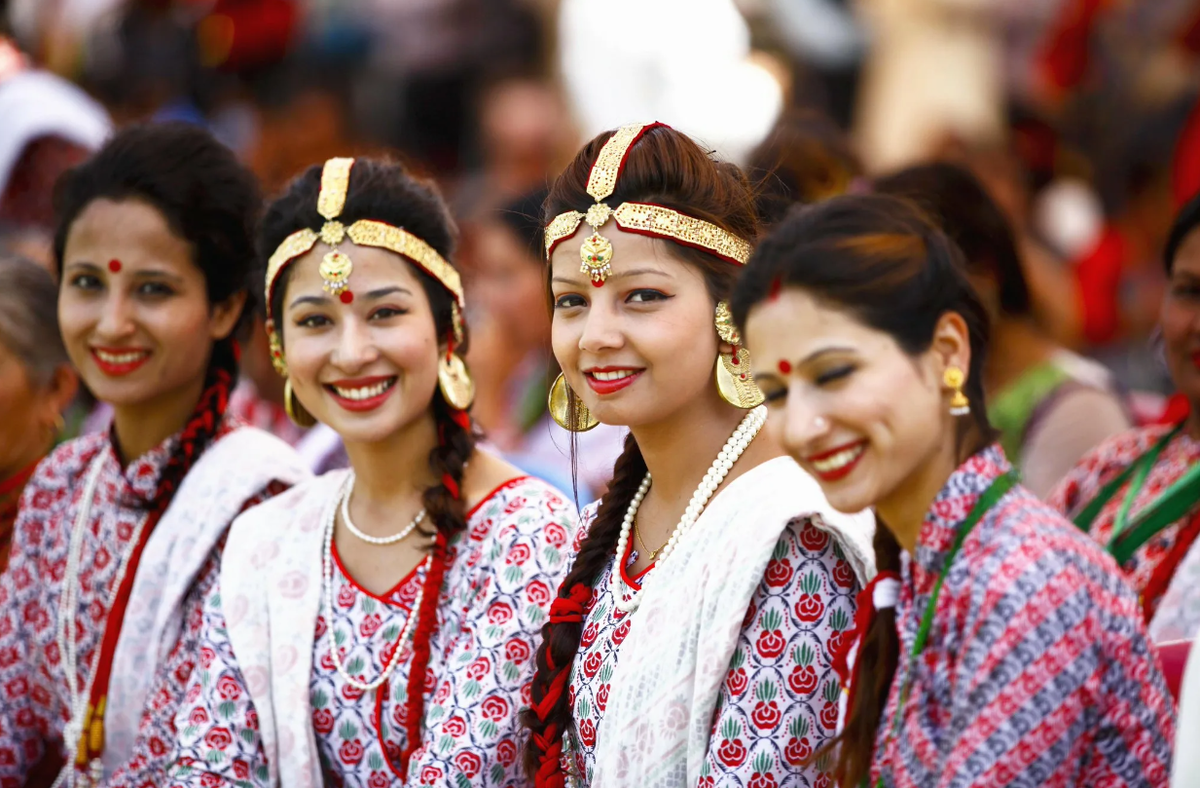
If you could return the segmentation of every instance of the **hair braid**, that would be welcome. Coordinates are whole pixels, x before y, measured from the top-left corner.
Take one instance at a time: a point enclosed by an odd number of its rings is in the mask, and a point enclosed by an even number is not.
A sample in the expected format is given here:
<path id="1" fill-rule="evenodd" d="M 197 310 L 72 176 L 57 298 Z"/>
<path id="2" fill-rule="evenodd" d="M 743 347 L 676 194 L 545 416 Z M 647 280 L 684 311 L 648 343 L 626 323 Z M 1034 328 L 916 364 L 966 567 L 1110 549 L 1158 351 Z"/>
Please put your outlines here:
<path id="1" fill-rule="evenodd" d="M 536 654 L 536 669 L 531 688 L 531 708 L 523 712 L 522 722 L 531 732 L 524 758 L 526 772 L 535 782 L 536 788 L 561 788 L 563 780 L 559 766 L 563 736 L 572 719 L 566 687 L 581 638 L 585 608 L 594 584 L 613 554 L 626 510 L 646 474 L 647 466 L 635 439 L 630 433 L 626 438 L 623 452 L 615 463 L 613 478 L 608 492 L 602 499 L 595 518 L 582 542 L 572 568 L 561 584 L 548 621 L 542 629 L 542 642 Z"/>

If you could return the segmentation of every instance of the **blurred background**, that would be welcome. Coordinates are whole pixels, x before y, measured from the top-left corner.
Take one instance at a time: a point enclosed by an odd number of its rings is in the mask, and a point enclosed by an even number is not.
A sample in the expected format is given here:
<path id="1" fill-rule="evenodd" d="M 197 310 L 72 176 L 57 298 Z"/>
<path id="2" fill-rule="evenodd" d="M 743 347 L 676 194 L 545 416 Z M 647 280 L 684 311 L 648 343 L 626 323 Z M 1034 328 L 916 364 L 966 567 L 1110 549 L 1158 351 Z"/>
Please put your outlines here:
<path id="1" fill-rule="evenodd" d="M 458 262 L 467 281 L 473 344 L 470 361 L 481 393 L 474 412 L 495 445 L 536 472 L 570 486 L 565 434 L 552 430 L 544 414 L 547 385 L 552 378 L 538 225 L 544 188 L 582 143 L 601 130 L 634 120 L 670 122 L 744 167 L 757 183 L 768 222 L 791 205 L 869 186 L 879 176 L 925 161 L 953 161 L 975 174 L 1011 224 L 1039 340 L 1103 365 L 1136 423 L 1161 417 L 1172 389 L 1154 337 L 1164 281 L 1160 252 L 1176 208 L 1200 188 L 1200 3 L 1195 0 L 5 0 L 0 5 L 0 247 L 49 263 L 52 185 L 57 175 L 96 148 L 114 126 L 155 118 L 183 118 L 206 126 L 244 158 L 271 195 L 303 168 L 333 155 L 391 154 L 440 182 L 463 231 Z M 242 415 L 314 451 L 314 466 L 338 462 L 335 439 L 302 433 L 282 417 L 280 384 L 259 345 L 246 349 Z M 604 429 L 581 437 L 589 461 L 579 470 L 585 496 L 601 489 L 621 436 Z"/>

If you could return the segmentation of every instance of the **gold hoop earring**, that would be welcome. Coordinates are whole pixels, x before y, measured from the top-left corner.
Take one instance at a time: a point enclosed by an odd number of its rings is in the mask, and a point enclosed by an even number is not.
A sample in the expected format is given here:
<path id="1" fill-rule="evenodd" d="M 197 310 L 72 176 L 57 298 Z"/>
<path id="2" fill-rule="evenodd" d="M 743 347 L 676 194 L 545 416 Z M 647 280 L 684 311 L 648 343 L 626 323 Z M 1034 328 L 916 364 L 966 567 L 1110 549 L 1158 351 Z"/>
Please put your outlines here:
<path id="1" fill-rule="evenodd" d="M 552 385 L 548 397 L 548 409 L 553 420 L 561 427 L 572 432 L 585 432 L 595 428 L 600 423 L 591 414 L 589 410 L 572 390 L 566 382 L 564 376 L 560 373 Z"/>
<path id="2" fill-rule="evenodd" d="M 959 367 L 951 366 L 944 371 L 943 380 L 946 387 L 952 390 L 950 405 L 950 414 L 954 416 L 964 416 L 970 414 L 970 403 L 963 390 L 965 382 L 965 374 Z"/>
<path id="3" fill-rule="evenodd" d="M 295 394 L 289 377 L 285 380 L 284 393 L 284 406 L 286 414 L 292 422 L 301 427 L 308 428 L 316 425 L 316 420 L 302 405 Z"/>
<path id="4" fill-rule="evenodd" d="M 472 405 L 475 394 L 475 385 L 462 358 L 455 353 L 448 353 L 439 360 L 438 371 L 438 383 L 442 396 L 450 407 L 456 410 L 465 411 Z"/>
<path id="5" fill-rule="evenodd" d="M 720 340 L 733 346 L 732 353 L 720 353 L 716 362 L 715 375 L 716 385 L 721 398 L 732 405 L 741 409 L 751 409 L 763 403 L 766 398 L 754 382 L 750 354 L 745 348 L 740 346 L 740 336 L 734 324 L 728 304 L 723 301 L 717 304 L 714 319 L 715 327 Z"/>

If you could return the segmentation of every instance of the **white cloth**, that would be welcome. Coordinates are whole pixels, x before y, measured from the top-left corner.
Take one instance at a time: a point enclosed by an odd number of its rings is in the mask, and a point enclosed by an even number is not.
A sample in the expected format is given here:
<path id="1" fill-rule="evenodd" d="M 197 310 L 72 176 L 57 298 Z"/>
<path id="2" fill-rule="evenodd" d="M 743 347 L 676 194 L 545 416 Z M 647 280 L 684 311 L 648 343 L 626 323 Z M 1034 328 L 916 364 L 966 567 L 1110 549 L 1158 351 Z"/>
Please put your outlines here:
<path id="1" fill-rule="evenodd" d="M 1190 547 L 1174 573 L 1167 589 L 1163 595 L 1148 628 L 1151 640 L 1157 644 L 1175 640 L 1194 640 L 1200 637 L 1200 538 Z M 1200 683 L 1198 676 L 1193 683 Z M 1200 738 L 1195 740 L 1200 743 Z"/>
<path id="2" fill-rule="evenodd" d="M 707 753 L 713 716 L 747 610 L 784 527 L 796 517 L 807 517 L 837 540 L 861 584 L 874 575 L 874 515 L 867 512 L 849 515 L 836 511 L 825 499 L 818 484 L 786 456 L 769 461 L 740 476 L 715 496 L 666 564 L 656 568 L 636 613 L 637 621 L 622 646 L 621 667 L 614 677 L 604 721 L 605 735 L 597 740 L 594 788 L 637 785 L 641 788 L 672 788 L 697 785 Z"/>
<path id="3" fill-rule="evenodd" d="M 207 448 L 179 486 L 172 501 L 148 539 L 140 559 L 113 658 L 105 717 L 106 738 L 103 759 L 107 775 L 130 759 L 139 724 L 156 671 L 178 639 L 182 624 L 183 600 L 217 543 L 245 504 L 273 481 L 295 484 L 310 476 L 294 450 L 282 441 L 258 429 L 242 427 L 226 435 Z"/>
<path id="4" fill-rule="evenodd" d="M 1200 745 L 1200 713 L 1200 648 L 1193 644 L 1185 671 L 1178 709 L 1178 721 L 1171 781 L 1171 788 L 1195 788 L 1200 785 Z"/>

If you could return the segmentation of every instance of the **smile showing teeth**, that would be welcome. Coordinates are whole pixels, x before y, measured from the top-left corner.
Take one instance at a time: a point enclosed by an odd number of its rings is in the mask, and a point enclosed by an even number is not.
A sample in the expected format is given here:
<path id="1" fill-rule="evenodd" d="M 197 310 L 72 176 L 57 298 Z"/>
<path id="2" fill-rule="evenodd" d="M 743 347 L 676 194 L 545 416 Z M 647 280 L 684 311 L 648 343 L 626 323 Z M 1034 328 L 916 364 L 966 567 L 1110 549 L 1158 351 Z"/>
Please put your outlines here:
<path id="1" fill-rule="evenodd" d="M 840 470 L 856 460 L 865 451 L 865 446 L 861 443 L 845 449 L 830 457 L 819 460 L 811 460 L 813 468 L 820 473 L 825 474 Z"/>
<path id="2" fill-rule="evenodd" d="M 392 387 L 396 380 L 393 378 L 374 385 L 355 388 L 345 388 L 334 385 L 330 386 L 339 396 L 349 400 L 364 400 L 379 396 Z"/>
<path id="3" fill-rule="evenodd" d="M 620 380 L 636 374 L 636 370 L 618 370 L 616 371 L 594 371 L 590 373 L 596 380 L 605 381 L 611 381 Z"/>
<path id="4" fill-rule="evenodd" d="M 127 364 L 135 362 L 149 355 L 149 351 L 137 351 L 125 353 L 112 353 L 96 349 L 94 351 L 97 357 L 102 361 L 109 364 Z"/>

